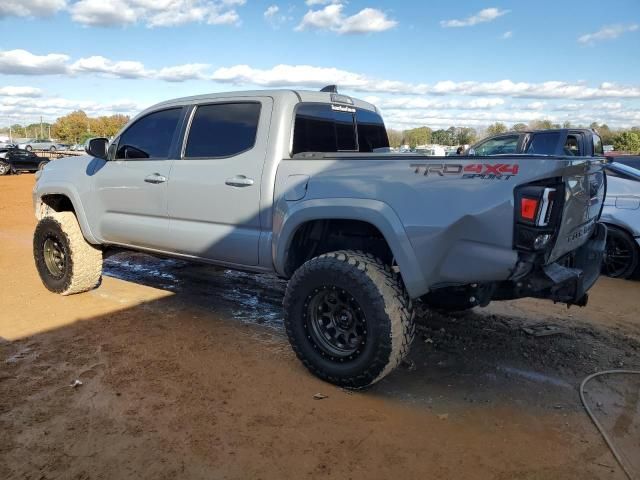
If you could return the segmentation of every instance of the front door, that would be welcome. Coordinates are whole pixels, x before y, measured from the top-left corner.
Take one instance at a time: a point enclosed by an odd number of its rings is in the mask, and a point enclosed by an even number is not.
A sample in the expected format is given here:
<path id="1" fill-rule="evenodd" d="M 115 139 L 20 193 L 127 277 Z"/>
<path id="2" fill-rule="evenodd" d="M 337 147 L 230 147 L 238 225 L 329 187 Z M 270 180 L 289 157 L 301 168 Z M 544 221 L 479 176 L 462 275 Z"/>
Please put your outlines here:
<path id="1" fill-rule="evenodd" d="M 179 126 L 183 116 L 183 108 L 173 108 L 154 112 L 139 119 L 124 131 L 111 147 L 108 161 L 95 159 L 91 175 L 93 179 L 92 211 L 89 216 L 94 224 L 91 226 L 94 233 L 102 242 L 130 246 L 162 250 L 168 247 L 167 187 L 170 183 L 171 169 L 176 149 Z"/>
<path id="2" fill-rule="evenodd" d="M 199 105 L 195 107 L 181 157 L 174 162 L 171 181 L 168 186 L 168 201 L 171 240 L 180 253 L 226 263 L 252 266 L 258 264 L 258 251 L 260 232 L 260 190 L 262 173 L 266 152 L 273 99 L 265 97 L 249 101 L 241 98 Z"/>

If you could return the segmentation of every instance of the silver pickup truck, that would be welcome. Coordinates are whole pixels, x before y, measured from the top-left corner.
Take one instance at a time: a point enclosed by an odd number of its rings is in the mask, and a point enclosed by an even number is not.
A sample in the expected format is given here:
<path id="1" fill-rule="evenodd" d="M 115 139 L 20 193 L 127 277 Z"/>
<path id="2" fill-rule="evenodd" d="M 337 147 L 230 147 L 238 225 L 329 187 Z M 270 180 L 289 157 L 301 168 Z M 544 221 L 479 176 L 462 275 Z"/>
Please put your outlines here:
<path id="1" fill-rule="evenodd" d="M 390 154 L 385 126 L 376 107 L 328 88 L 318 92 L 284 90 L 223 93 L 177 99 L 155 105 L 135 117 L 112 141 L 93 139 L 87 145 L 88 156 L 57 160 L 39 172 L 33 198 L 38 222 L 33 241 L 36 266 L 46 288 L 64 295 L 90 290 L 100 283 L 103 255 L 115 248 L 143 251 L 253 272 L 271 272 L 289 280 L 284 301 L 285 328 L 295 353 L 312 373 L 332 383 L 353 388 L 368 386 L 391 372 L 406 355 L 414 335 L 413 310 L 417 301 L 447 311 L 486 305 L 492 300 L 535 297 L 584 306 L 587 291 L 598 278 L 607 229 L 598 223 L 606 188 L 601 159 L 554 156 L 532 158 L 528 155 L 435 157 Z"/>

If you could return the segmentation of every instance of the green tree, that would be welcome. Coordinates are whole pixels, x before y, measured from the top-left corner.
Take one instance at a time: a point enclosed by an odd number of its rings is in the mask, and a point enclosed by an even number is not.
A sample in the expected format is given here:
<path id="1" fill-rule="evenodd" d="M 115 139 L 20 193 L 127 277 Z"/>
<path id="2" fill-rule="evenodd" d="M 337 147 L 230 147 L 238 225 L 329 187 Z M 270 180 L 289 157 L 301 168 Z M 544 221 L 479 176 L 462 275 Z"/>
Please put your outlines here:
<path id="1" fill-rule="evenodd" d="M 531 122 L 530 121 L 529 127 L 530 125 L 531 129 L 538 130 L 543 130 L 547 129 L 558 128 L 559 126 L 560 125 L 555 125 L 549 120 L 535 120 Z"/>
<path id="2" fill-rule="evenodd" d="M 636 154 L 640 152 L 640 131 L 625 131 L 615 136 L 613 140 L 614 149 L 617 151 L 622 151 Z"/>
<path id="3" fill-rule="evenodd" d="M 446 145 L 453 145 L 455 141 L 452 134 L 449 130 L 440 129 L 433 132 L 431 140 L 433 144 Z"/>
<path id="4" fill-rule="evenodd" d="M 387 131 L 389 142 L 390 147 L 397 148 L 401 146 L 403 141 L 403 132 L 396 130 L 388 128 Z"/>
<path id="5" fill-rule="evenodd" d="M 455 143 L 457 145 L 468 145 L 472 144 L 476 141 L 477 137 L 477 133 L 475 129 L 467 127 L 457 128 Z"/>
<path id="6" fill-rule="evenodd" d="M 499 122 L 495 122 L 497 123 L 492 124 L 487 127 L 487 135 L 490 136 L 500 134 L 505 132 L 509 130 L 508 129 L 507 126 L 503 123 Z"/>
<path id="7" fill-rule="evenodd" d="M 411 148 L 415 148 L 418 145 L 423 145 L 428 144 L 432 142 L 432 132 L 430 128 L 425 126 L 417 128 L 403 131 L 404 137 L 404 143 L 409 144 Z"/>

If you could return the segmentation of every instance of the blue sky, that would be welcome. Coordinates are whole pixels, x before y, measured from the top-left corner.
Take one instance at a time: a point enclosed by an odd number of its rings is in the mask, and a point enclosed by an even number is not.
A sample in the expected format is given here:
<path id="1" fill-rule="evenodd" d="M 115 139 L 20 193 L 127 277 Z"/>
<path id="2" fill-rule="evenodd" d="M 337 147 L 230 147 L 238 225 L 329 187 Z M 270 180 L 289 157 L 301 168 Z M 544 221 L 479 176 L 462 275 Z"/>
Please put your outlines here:
<path id="1" fill-rule="evenodd" d="M 382 109 L 388 124 L 394 127 L 467 125 L 481 128 L 496 120 L 510 124 L 544 118 L 575 123 L 605 122 L 616 127 L 640 126 L 640 2 L 636 0 L 589 1 L 453 1 L 315 0 L 277 1 L 239 0 L 1 0 L 0 11 L 0 125 L 44 117 L 47 121 L 81 107 L 92 115 L 116 112 L 130 114 L 161 100 L 206 92 L 258 88 L 318 88 L 325 83 L 338 83 L 342 92 L 375 101 Z"/>

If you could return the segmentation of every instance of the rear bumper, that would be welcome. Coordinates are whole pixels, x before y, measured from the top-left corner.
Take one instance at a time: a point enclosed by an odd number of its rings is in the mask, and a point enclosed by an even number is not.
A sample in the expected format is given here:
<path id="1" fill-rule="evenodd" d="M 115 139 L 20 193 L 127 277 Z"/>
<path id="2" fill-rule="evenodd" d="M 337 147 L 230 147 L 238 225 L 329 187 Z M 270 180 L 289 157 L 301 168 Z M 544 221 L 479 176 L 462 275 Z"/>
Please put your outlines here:
<path id="1" fill-rule="evenodd" d="M 586 305 L 588 291 L 599 277 L 606 242 L 607 230 L 605 224 L 597 223 L 591 238 L 583 245 L 571 253 L 555 262 L 536 269 L 517 283 L 523 290 L 519 296 L 527 296 L 546 299 L 567 304 Z"/>

